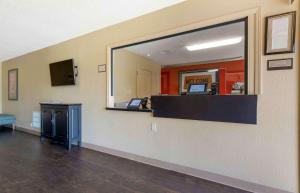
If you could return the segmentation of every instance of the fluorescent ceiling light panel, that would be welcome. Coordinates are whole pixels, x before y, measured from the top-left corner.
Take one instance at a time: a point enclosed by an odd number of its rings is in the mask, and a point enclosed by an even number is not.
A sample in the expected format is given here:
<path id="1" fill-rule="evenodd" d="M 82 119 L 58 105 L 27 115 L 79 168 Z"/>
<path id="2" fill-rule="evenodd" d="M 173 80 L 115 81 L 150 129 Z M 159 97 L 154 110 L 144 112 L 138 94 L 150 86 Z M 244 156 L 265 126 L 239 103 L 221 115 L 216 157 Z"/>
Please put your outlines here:
<path id="1" fill-rule="evenodd" d="M 186 49 L 189 51 L 193 51 L 207 49 L 211 48 L 220 47 L 224 46 L 237 44 L 241 42 L 243 38 L 244 37 L 237 37 L 235 38 L 225 39 L 223 40 L 208 42 L 200 44 L 190 45 L 191 46 L 186 46 Z"/>

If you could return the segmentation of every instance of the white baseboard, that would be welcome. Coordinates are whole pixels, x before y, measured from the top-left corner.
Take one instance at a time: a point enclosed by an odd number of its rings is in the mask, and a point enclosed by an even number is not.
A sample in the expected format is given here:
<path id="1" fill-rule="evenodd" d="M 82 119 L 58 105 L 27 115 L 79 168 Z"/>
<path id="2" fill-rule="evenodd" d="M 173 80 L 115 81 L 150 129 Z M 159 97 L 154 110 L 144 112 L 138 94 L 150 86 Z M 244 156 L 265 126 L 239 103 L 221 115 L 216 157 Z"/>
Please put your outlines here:
<path id="1" fill-rule="evenodd" d="M 21 127 L 17 125 L 16 128 L 16 130 L 27 133 L 38 136 L 40 136 L 40 131 L 35 130 L 27 128 Z"/>
<path id="2" fill-rule="evenodd" d="M 93 150 L 117 156 L 131 160 L 151 165 L 157 167 L 178 172 L 196 177 L 207 180 L 237 188 L 248 191 L 256 193 L 293 193 L 286 191 L 266 186 L 245 181 L 237 179 L 222 175 L 212 173 L 180 165 L 172 163 L 162 161 L 155 159 L 149 158 L 142 156 L 121 151 L 112 149 L 105 147 L 99 146 L 92 144 L 83 142 L 82 147 Z M 38 131 L 31 129 L 17 126 L 17 130 L 28 133 L 33 135 L 40 136 L 40 131 Z"/>
<path id="3" fill-rule="evenodd" d="M 97 151 L 106 153 L 135 161 L 151 165 L 157 167 L 178 172 L 196 177 L 207 180 L 237 188 L 248 191 L 256 193 L 292 193 L 287 191 L 286 191 L 249 182 L 229 177 L 200 170 L 184 166 L 179 165 L 158 160 L 150 158 L 121 151 L 112 149 L 91 144 L 87 143 L 82 143 L 83 147 Z"/>

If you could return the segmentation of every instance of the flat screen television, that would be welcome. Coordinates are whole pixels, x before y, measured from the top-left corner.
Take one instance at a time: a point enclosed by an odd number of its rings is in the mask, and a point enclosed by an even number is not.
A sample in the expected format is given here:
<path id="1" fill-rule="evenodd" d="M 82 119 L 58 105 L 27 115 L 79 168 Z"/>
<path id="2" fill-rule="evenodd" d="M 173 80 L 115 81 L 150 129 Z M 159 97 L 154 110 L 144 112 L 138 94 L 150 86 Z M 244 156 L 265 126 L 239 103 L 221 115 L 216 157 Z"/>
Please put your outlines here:
<path id="1" fill-rule="evenodd" d="M 74 85 L 75 85 L 75 79 L 74 68 L 73 59 L 69 59 L 69 60 L 62 61 L 49 64 L 50 69 L 51 83 L 52 86 Z"/>

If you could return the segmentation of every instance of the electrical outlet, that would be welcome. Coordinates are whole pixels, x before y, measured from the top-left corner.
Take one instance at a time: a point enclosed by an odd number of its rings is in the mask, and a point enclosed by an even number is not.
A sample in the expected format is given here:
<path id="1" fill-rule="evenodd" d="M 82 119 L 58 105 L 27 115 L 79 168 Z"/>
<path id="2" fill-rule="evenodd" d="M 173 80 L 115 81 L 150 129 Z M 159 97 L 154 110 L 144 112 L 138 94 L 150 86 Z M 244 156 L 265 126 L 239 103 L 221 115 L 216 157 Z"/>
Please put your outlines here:
<path id="1" fill-rule="evenodd" d="M 158 128 L 156 123 L 151 123 L 151 131 L 154 132 L 158 132 Z"/>

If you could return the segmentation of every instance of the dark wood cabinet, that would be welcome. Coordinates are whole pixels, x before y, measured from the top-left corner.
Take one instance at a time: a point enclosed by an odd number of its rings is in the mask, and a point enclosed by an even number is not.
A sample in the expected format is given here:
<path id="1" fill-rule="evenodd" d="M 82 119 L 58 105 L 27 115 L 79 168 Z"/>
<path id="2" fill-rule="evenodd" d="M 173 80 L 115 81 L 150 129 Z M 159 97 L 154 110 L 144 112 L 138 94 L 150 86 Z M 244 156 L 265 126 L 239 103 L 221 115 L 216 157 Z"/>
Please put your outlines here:
<path id="1" fill-rule="evenodd" d="M 51 137 L 52 135 L 52 113 L 51 109 L 42 109 L 42 111 L 41 111 L 43 116 L 41 116 L 42 118 L 41 122 L 42 124 L 42 133 L 44 137 Z"/>
<path id="2" fill-rule="evenodd" d="M 72 146 L 72 144 L 77 144 L 75 145 L 81 146 L 81 104 L 61 104 L 41 103 L 41 141 L 44 141 L 45 138 L 50 139 L 55 143 L 64 144 L 69 150 Z"/>
<path id="3" fill-rule="evenodd" d="M 54 135 L 53 135 L 55 139 L 59 141 L 63 141 L 68 139 L 68 129 L 65 128 L 69 128 L 68 125 L 68 110 L 64 109 L 55 109 L 54 112 L 54 116 L 53 120 L 54 124 L 53 124 L 55 128 L 53 131 L 54 131 Z"/>

